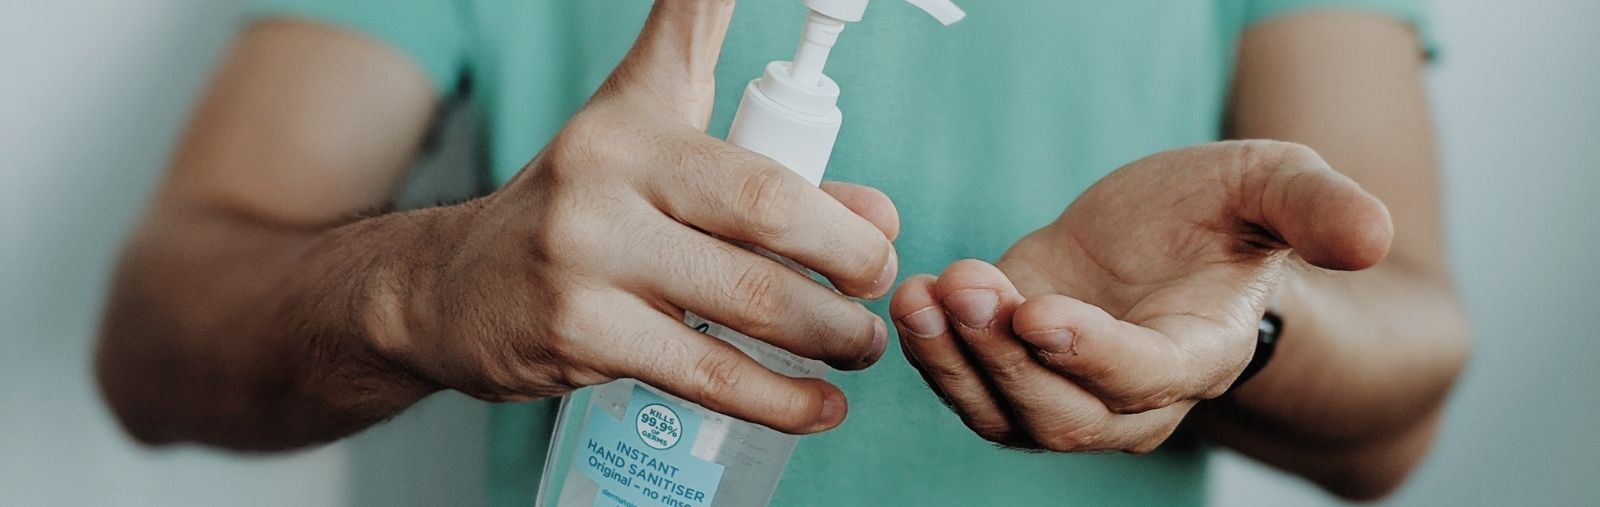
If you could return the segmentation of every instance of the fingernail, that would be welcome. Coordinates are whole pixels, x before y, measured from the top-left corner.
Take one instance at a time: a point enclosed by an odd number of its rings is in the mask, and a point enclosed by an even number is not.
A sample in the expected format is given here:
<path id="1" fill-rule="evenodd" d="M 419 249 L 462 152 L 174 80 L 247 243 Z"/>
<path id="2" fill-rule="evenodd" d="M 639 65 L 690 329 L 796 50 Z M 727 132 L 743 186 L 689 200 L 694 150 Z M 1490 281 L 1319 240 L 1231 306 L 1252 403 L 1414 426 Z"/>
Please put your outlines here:
<path id="1" fill-rule="evenodd" d="M 914 336 L 925 339 L 936 337 L 945 330 L 948 326 L 943 314 L 936 306 L 930 306 L 912 313 L 902 318 L 902 324 L 908 332 Z"/>
<path id="2" fill-rule="evenodd" d="M 1039 349 L 1051 352 L 1067 352 L 1072 351 L 1074 335 L 1070 330 L 1058 329 L 1023 334 L 1022 338 Z"/>
<path id="3" fill-rule="evenodd" d="M 869 351 L 862 361 L 862 367 L 870 366 L 880 359 L 887 346 L 887 331 L 886 326 L 881 319 L 874 319 L 873 330 L 874 334 Z"/>
<path id="4" fill-rule="evenodd" d="M 830 392 L 824 400 L 818 419 L 819 426 L 826 428 L 834 426 L 841 422 L 844 416 L 846 408 L 845 401 L 840 393 L 836 392 Z"/>
<path id="5" fill-rule="evenodd" d="M 998 301 L 998 294 L 992 290 L 982 289 L 964 289 L 956 292 L 944 300 L 944 305 L 956 320 L 966 327 L 973 329 L 982 329 L 987 328 L 994 318 Z"/>
<path id="6" fill-rule="evenodd" d="M 880 298 L 887 294 L 893 285 L 897 272 L 897 268 L 898 262 L 897 255 L 891 254 L 891 257 L 877 277 L 874 281 L 869 296 L 873 299 Z"/>

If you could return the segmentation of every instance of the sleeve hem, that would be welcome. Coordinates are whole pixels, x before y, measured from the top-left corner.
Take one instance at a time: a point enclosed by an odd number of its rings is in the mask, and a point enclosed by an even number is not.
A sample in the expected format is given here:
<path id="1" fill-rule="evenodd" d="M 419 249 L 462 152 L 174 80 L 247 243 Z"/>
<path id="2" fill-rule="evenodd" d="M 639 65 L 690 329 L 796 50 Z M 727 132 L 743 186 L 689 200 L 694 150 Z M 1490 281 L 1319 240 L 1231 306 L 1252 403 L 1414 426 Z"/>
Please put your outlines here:
<path id="1" fill-rule="evenodd" d="M 437 95 L 443 97 L 457 94 L 464 68 L 458 24 L 452 19 L 440 19 L 436 16 L 418 18 L 419 12 L 395 12 L 387 15 L 362 12 L 358 9 L 340 8 L 340 2 L 312 1 L 281 1 L 259 2 L 249 6 L 241 20 L 242 24 L 269 19 L 297 19 L 326 24 L 364 36 L 394 50 L 414 63 L 431 84 Z"/>
<path id="2" fill-rule="evenodd" d="M 1259 6 L 1251 12 L 1244 25 L 1246 29 L 1260 23 L 1291 15 L 1319 11 L 1338 11 L 1370 13 L 1392 18 L 1410 25 L 1426 60 L 1430 62 L 1438 59 L 1441 49 L 1423 8 L 1414 4 L 1377 1 L 1341 3 L 1335 2 L 1320 4 L 1285 5 L 1276 3 L 1266 6 Z"/>

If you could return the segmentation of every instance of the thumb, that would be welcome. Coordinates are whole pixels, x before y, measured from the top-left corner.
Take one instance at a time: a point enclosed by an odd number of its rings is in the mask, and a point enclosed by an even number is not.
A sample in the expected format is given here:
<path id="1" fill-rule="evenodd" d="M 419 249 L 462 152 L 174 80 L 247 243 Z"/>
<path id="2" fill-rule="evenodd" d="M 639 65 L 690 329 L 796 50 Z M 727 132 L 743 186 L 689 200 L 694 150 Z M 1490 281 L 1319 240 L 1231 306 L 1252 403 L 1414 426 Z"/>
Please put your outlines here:
<path id="1" fill-rule="evenodd" d="M 1386 256 L 1393 236 L 1393 227 L 1388 210 L 1378 199 L 1365 191 L 1354 181 L 1333 169 L 1313 150 L 1300 144 L 1265 141 L 1244 141 L 1231 144 L 1243 151 L 1245 176 L 1238 209 L 1243 219 L 1263 227 L 1286 242 L 1301 257 L 1314 266 L 1336 270 L 1361 270 L 1375 265 Z"/>
<path id="2" fill-rule="evenodd" d="M 734 0 L 659 0 L 654 3 L 645 24 L 631 49 L 602 86 L 595 98 L 618 98 L 646 103 L 659 107 L 703 131 L 709 121 L 715 91 L 715 68 L 730 22 L 734 6 Z"/>

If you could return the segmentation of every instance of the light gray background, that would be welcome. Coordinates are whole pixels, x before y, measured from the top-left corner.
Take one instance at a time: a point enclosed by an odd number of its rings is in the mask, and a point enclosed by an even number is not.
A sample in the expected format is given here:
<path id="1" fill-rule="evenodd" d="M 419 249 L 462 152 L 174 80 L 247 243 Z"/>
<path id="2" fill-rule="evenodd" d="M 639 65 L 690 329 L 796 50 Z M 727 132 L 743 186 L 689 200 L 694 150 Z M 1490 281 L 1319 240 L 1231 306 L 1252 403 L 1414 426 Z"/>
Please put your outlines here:
<path id="1" fill-rule="evenodd" d="M 97 400 L 89 375 L 90 344 L 112 257 L 165 163 L 191 103 L 230 34 L 241 0 L 79 0 L 48 2 L 2 1 L 0 21 L 0 312 L 0 504 L 9 505 L 394 505 L 481 504 L 483 407 L 458 395 L 437 396 L 389 424 L 338 444 L 282 457 L 240 457 L 191 448 L 160 451 L 142 450 L 122 437 Z M 1435 1 L 1435 25 L 1447 51 L 1430 76 L 1445 156 L 1455 273 L 1476 325 L 1475 356 L 1437 450 L 1415 479 L 1390 503 L 1397 505 L 1600 505 L 1600 375 L 1591 364 L 1600 354 L 1594 311 L 1600 304 L 1600 203 L 1600 31 L 1600 3 L 1589 0 Z M 1333 501 L 1300 484 L 1228 455 L 1219 455 L 1212 500 L 1219 505 L 1333 505 Z M 426 203 L 433 195 L 415 194 L 410 199 Z M 418 178 L 446 181 L 433 171 Z"/>

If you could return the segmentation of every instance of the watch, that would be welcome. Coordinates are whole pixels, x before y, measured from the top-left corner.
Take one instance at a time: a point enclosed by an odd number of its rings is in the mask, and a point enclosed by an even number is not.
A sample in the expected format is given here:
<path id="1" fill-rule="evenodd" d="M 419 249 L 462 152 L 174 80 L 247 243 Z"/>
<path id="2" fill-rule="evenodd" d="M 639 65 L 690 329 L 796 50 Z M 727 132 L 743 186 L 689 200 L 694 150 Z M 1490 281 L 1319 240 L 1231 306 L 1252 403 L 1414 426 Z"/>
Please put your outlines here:
<path id="1" fill-rule="evenodd" d="M 1283 328 L 1283 321 L 1276 311 L 1268 309 L 1263 316 L 1258 325 L 1257 341 L 1251 359 L 1239 376 L 1227 390 L 1231 392 L 1260 372 L 1271 359 Z"/>

